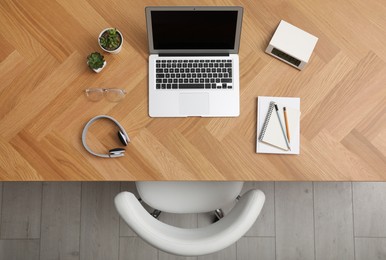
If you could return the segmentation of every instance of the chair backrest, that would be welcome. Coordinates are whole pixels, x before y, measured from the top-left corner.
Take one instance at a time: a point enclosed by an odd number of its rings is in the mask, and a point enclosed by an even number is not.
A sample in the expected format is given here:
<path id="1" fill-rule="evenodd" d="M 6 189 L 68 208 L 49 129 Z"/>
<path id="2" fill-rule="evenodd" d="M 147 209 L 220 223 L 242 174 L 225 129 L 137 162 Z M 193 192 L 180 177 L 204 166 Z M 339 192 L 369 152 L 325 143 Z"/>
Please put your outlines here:
<path id="1" fill-rule="evenodd" d="M 165 212 L 176 213 L 197 213 L 213 211 L 233 202 L 240 193 L 243 186 L 243 182 L 214 182 L 192 181 L 167 181 L 163 182 L 157 181 L 147 181 L 143 182 L 136 182 L 137 190 L 142 200 L 151 207 Z"/>

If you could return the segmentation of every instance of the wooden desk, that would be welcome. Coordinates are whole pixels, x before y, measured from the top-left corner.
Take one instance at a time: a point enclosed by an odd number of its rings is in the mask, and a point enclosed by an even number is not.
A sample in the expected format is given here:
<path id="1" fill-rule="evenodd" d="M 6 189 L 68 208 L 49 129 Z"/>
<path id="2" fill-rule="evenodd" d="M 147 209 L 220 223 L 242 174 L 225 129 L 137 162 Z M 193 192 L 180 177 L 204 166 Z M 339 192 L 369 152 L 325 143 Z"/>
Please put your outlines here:
<path id="1" fill-rule="evenodd" d="M 323 1 L 213 1 L 211 5 L 240 5 L 245 7 L 240 54 L 241 92 L 241 115 L 237 118 L 193 118 L 153 119 L 148 117 L 147 64 L 148 57 L 144 10 L 146 5 L 157 5 L 159 1 L 38 0 L 3 0 L 0 7 L 0 180 L 267 180 L 386 180 L 386 2 L 382 0 Z M 297 156 L 264 155 L 255 153 L 256 127 L 256 99 L 258 95 L 297 96 L 301 98 L 301 154 Z M 118 159 L 103 159 L 90 156 L 81 145 L 81 132 L 88 119 L 99 114 L 108 114 L 120 121 L 132 139 L 125 157 Z M 315 52 L 305 70 L 301 72 L 265 54 L 264 50 L 281 18 L 319 37 Z M 124 34 L 123 51 L 117 55 L 104 54 L 108 65 L 99 75 L 94 73 L 86 67 L 86 56 L 93 51 L 100 51 L 96 39 L 102 29 L 111 26 L 119 28 Z M 91 147 L 101 153 L 119 145 L 113 125 L 102 121 L 90 129 L 89 142 Z M 128 94 L 119 104 L 102 101 L 95 103 L 87 101 L 82 92 L 89 87 L 115 87 L 127 89 Z M 206 5 L 205 1 L 195 1 L 195 5 Z"/>

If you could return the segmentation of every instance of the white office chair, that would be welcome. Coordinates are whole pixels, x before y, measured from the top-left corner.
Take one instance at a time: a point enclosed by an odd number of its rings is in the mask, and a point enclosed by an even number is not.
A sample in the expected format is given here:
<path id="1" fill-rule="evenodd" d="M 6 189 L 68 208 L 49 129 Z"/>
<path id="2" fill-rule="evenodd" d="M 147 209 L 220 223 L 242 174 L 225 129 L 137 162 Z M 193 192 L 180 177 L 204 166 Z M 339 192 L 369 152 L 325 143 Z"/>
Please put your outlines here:
<path id="1" fill-rule="evenodd" d="M 244 182 L 137 182 L 136 186 L 141 199 L 136 198 L 131 192 L 121 192 L 115 198 L 115 205 L 121 217 L 131 228 L 140 237 L 153 246 L 161 250 L 172 254 L 186 256 L 195 256 L 209 254 L 224 249 L 237 241 L 248 231 L 255 222 L 264 204 L 265 196 L 262 191 L 254 189 L 247 192 L 241 197 L 239 196 Z M 190 229 L 175 227 L 161 222 L 156 218 L 160 211 L 175 213 L 195 213 L 208 212 L 216 210 L 220 219 L 216 222 L 205 227 Z M 222 217 L 220 208 L 230 203 L 237 199 L 236 204 L 228 214 Z M 139 201 L 144 201 L 150 206 L 158 210 L 153 216 L 147 212 Z"/>

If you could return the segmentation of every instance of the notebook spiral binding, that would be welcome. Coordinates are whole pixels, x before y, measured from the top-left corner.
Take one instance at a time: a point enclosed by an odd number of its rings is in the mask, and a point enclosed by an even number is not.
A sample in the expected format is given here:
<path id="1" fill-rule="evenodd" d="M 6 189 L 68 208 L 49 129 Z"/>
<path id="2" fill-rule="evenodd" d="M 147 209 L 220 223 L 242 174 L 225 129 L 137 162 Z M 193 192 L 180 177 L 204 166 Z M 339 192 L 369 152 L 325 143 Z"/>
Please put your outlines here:
<path id="1" fill-rule="evenodd" d="M 269 107 L 268 112 L 265 119 L 263 126 L 258 139 L 261 141 L 263 138 L 266 131 L 266 129 L 272 113 L 274 109 L 275 103 L 276 102 L 271 101 Z"/>

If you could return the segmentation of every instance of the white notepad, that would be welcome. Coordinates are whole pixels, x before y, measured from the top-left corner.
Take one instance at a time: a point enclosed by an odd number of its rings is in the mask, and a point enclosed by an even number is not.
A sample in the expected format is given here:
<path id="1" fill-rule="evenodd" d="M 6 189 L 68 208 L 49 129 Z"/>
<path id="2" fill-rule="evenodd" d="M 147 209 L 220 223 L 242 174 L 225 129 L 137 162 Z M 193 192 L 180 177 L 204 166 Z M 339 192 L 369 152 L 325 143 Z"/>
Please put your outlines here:
<path id="1" fill-rule="evenodd" d="M 300 154 L 300 98 L 278 97 L 272 97 L 258 96 L 257 123 L 257 136 L 256 153 L 294 154 Z M 290 143 L 291 150 L 287 150 L 287 146 L 280 125 L 275 109 L 274 108 L 270 117 L 269 122 L 266 126 L 266 129 L 262 129 L 265 122 L 271 101 L 276 102 L 277 106 L 278 104 L 280 120 L 285 128 L 285 123 L 283 111 L 283 107 L 286 107 L 289 126 L 290 138 Z M 259 141 L 259 137 L 262 133 L 264 132 L 263 142 Z"/>
<path id="2" fill-rule="evenodd" d="M 276 106 L 277 104 L 271 100 L 268 111 L 264 120 L 263 126 L 260 130 L 258 138 L 259 141 L 276 147 L 286 151 L 290 150 L 287 145 L 286 135 L 283 133 L 282 126 L 283 122 L 280 122 L 281 118 L 280 120 L 277 112 L 276 114 L 275 104 Z"/>

